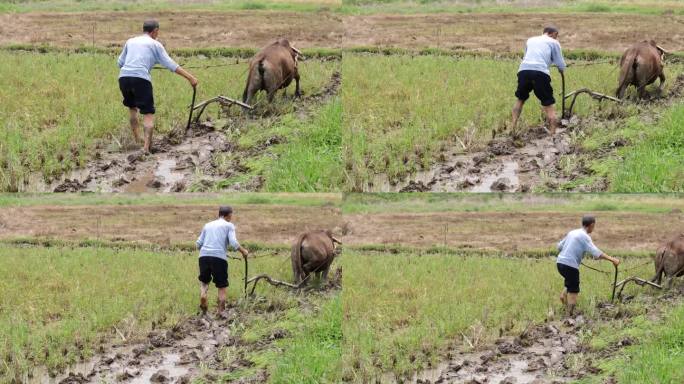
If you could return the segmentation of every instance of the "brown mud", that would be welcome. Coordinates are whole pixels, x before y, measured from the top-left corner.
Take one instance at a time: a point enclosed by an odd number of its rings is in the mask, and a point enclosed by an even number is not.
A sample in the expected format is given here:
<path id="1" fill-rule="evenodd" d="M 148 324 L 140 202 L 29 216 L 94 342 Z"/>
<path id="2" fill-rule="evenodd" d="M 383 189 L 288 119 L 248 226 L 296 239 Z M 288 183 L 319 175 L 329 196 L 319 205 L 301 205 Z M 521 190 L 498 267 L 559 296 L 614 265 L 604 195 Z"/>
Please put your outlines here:
<path id="1" fill-rule="evenodd" d="M 215 308 L 210 305 L 210 311 L 205 315 L 198 314 L 184 319 L 170 329 L 153 329 L 140 341 L 123 341 L 120 332 L 112 336 L 118 340 L 108 345 L 103 344 L 92 358 L 72 366 L 60 373 L 37 369 L 25 380 L 29 384 L 68 384 L 114 382 L 135 384 L 150 383 L 163 383 L 188 384 L 199 378 L 209 382 L 229 382 L 246 384 L 267 382 L 269 373 L 265 367 L 258 367 L 256 362 L 249 359 L 250 354 L 275 347 L 272 343 L 291 336 L 287 330 L 278 328 L 256 340 L 247 341 L 240 336 L 240 332 L 256 317 L 266 316 L 274 320 L 283 316 L 292 308 L 258 297 L 228 308 L 221 314 L 215 313 Z M 341 287 L 341 269 L 337 268 L 330 276 L 329 280 L 322 286 L 303 290 L 297 292 L 300 311 L 311 311 L 312 307 L 308 295 L 330 296 L 338 293 Z M 224 380 L 224 376 L 241 370 L 247 370 L 245 374 L 234 380 Z"/>
<path id="2" fill-rule="evenodd" d="M 227 116 L 220 125 L 209 120 L 194 124 L 186 131 L 184 126 L 179 126 L 165 136 L 153 138 L 152 154 L 144 155 L 140 149 L 123 150 L 99 143 L 93 158 L 82 168 L 71 171 L 49 182 L 45 182 L 39 172 L 31 177 L 24 191 L 37 192 L 120 192 L 135 193 L 199 191 L 258 191 L 264 182 L 260 175 L 250 175 L 247 181 L 237 181 L 231 184 L 220 183 L 232 177 L 248 174 L 249 169 L 241 163 L 240 159 L 257 156 L 273 145 L 285 142 L 286 138 L 275 136 L 255 147 L 246 149 L 240 148 L 228 139 L 228 133 L 242 131 L 247 123 L 260 119 L 262 115 L 247 112 Z M 293 108 L 299 117 L 305 119 L 311 113 L 314 106 L 319 105 L 338 93 L 341 82 L 340 72 L 334 72 L 329 81 L 319 92 L 293 100 Z M 231 164 L 220 164 L 216 157 L 233 153 Z"/>
<path id="3" fill-rule="evenodd" d="M 625 336 L 601 349 L 595 349 L 589 346 L 591 331 L 599 326 L 619 320 L 628 324 L 634 316 L 645 311 L 651 321 L 656 322 L 664 317 L 665 310 L 681 304 L 684 286 L 680 285 L 663 294 L 654 295 L 650 292 L 637 298 L 641 301 L 635 305 L 642 309 L 637 310 L 624 304 L 598 303 L 594 315 L 586 316 L 581 314 L 560 320 L 551 319 L 539 324 L 531 324 L 518 335 L 501 337 L 492 344 L 482 348 L 457 348 L 447 353 L 445 360 L 436 367 L 414 374 L 410 380 L 393 379 L 387 381 L 418 384 L 435 384 L 458 383 L 481 384 L 549 384 L 573 382 L 579 379 L 603 373 L 597 365 L 600 360 L 609 359 L 619 353 L 625 347 L 638 344 L 638 340 Z M 608 377 L 606 382 L 614 382 L 614 378 Z"/>
<path id="4" fill-rule="evenodd" d="M 594 160 L 608 156 L 618 148 L 627 145 L 626 141 L 619 139 L 610 144 L 610 148 L 601 148 L 590 154 L 571 138 L 595 126 L 620 125 L 628 119 L 622 116 L 618 106 L 612 106 L 605 111 L 601 110 L 593 115 L 582 117 L 575 115 L 563 122 L 564 128 L 559 128 L 553 137 L 545 127 L 534 127 L 522 133 L 496 137 L 488 142 L 483 150 L 464 153 L 458 151 L 442 153 L 437 164 L 431 168 L 417 173 L 408 179 L 401 181 L 390 181 L 385 174 L 378 174 L 368 190 L 387 192 L 519 192 L 563 190 L 577 192 L 602 192 L 608 189 L 608 181 L 601 178 L 586 179 L 593 174 L 583 161 L 563 161 L 569 157 L 580 157 L 589 155 Z M 680 100 L 684 92 L 684 75 L 679 75 L 666 96 L 655 94 L 648 100 L 638 102 L 639 118 L 652 124 L 659 119 L 658 109 Z"/>

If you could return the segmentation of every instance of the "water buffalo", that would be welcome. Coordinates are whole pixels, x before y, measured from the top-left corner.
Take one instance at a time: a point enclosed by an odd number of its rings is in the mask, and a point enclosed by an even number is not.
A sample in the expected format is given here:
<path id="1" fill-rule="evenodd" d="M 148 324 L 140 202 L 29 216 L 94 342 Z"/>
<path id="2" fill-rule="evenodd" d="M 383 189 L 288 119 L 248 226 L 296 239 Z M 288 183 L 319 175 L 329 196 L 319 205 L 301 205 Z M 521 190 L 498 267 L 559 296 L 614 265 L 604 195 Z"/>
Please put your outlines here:
<path id="1" fill-rule="evenodd" d="M 629 85 L 634 85 L 637 89 L 639 99 L 644 97 L 646 86 L 655 82 L 658 77 L 660 79 L 659 90 L 662 89 L 665 78 L 663 71 L 663 57 L 666 52 L 652 40 L 637 43 L 625 51 L 620 62 L 620 67 L 619 84 L 615 95 L 619 98 L 622 99 L 626 90 Z"/>
<path id="2" fill-rule="evenodd" d="M 290 44 L 288 40 L 283 38 L 265 47 L 252 58 L 249 63 L 249 71 L 246 86 L 243 93 L 243 102 L 249 104 L 254 96 L 258 91 L 263 90 L 267 92 L 269 102 L 272 102 L 276 91 L 287 88 L 294 78 L 296 83 L 295 96 L 298 97 L 301 95 L 299 83 L 300 79 L 298 71 L 298 59 L 301 55 L 300 51 Z"/>
<path id="3" fill-rule="evenodd" d="M 650 280 L 660 285 L 663 272 L 668 279 L 668 286 L 672 284 L 672 278 L 684 275 L 684 233 L 677 236 L 662 246 L 657 249 L 655 260 L 656 275 Z"/>
<path id="4" fill-rule="evenodd" d="M 312 272 L 319 276 L 322 274 L 323 279 L 326 280 L 332 262 L 340 250 L 335 246 L 342 243 L 332 235 L 331 231 L 318 230 L 303 233 L 299 235 L 292 246 L 291 259 L 295 284 L 299 284 L 306 281 Z"/>

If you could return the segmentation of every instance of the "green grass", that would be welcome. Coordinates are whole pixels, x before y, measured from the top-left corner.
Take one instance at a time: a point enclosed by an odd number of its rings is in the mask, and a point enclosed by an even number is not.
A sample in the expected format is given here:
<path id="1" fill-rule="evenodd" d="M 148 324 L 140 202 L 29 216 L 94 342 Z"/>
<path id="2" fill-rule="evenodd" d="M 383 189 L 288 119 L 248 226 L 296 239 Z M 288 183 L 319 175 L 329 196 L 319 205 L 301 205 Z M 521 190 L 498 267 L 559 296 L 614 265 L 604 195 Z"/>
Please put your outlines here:
<path id="1" fill-rule="evenodd" d="M 0 3 L 0 13 L 31 12 L 74 12 L 97 11 L 132 11 L 141 12 L 197 10 L 226 11 L 253 10 L 312 12 L 335 9 L 339 4 L 334 1 L 326 0 L 316 1 L 240 0 L 217 1 L 213 0 L 207 0 L 187 2 L 180 2 L 169 0 L 136 1 L 120 0 L 109 1 L 101 0 L 11 0 Z"/>
<path id="2" fill-rule="evenodd" d="M 343 304 L 345 320 L 343 324 L 343 377 L 354 382 L 370 382 L 387 372 L 406 376 L 442 359 L 441 355 L 449 346 L 460 345 L 464 335 L 472 339 L 480 327 L 484 330 L 478 344 L 483 345 L 498 337 L 500 328 L 509 335 L 522 331 L 529 323 L 542 321 L 548 317 L 556 317 L 560 308 L 557 297 L 562 288 L 562 281 L 551 258 L 537 259 L 504 258 L 472 256 L 466 252 L 459 255 L 423 255 L 412 253 L 367 255 L 359 252 L 347 252 L 343 261 L 345 270 Z M 579 308 L 590 316 L 594 313 L 596 302 L 609 300 L 612 279 L 589 270 L 582 269 L 582 291 Z M 629 273 L 648 275 L 651 271 L 649 265 Z M 610 270 L 608 263 L 587 262 L 605 270 Z M 636 265 L 644 259 L 629 259 L 624 265 Z M 630 293 L 639 292 L 631 286 Z"/>
<path id="3" fill-rule="evenodd" d="M 276 156 L 265 175 L 266 183 L 263 189 L 267 191 L 301 191 L 310 192 L 337 191 L 343 185 L 342 170 L 341 138 L 342 134 L 342 106 L 338 99 L 324 107 L 321 111 L 313 120 L 300 124 L 295 124 L 289 135 L 290 145 L 277 148 L 274 152 Z M 284 128 L 288 125 L 283 123 Z"/>
<path id="4" fill-rule="evenodd" d="M 50 369 L 60 369 L 71 363 L 90 356 L 102 340 L 106 343 L 115 340 L 114 326 L 134 340 L 144 336 L 151 328 L 152 321 L 165 328 L 196 312 L 197 300 L 196 266 L 197 258 L 195 253 L 179 253 L 121 250 L 101 248 L 18 248 L 2 245 L 0 251 L 0 354 L 3 362 L 0 366 L 0 384 L 20 380 L 34 367 L 46 365 Z M 271 321 L 289 332 L 289 337 L 281 341 L 278 347 L 284 350 L 284 354 L 276 354 L 269 347 L 261 353 L 274 355 L 273 359 L 265 360 L 257 354 L 253 359 L 260 366 L 287 374 L 287 369 L 282 368 L 294 354 L 290 350 L 290 337 L 297 340 L 296 347 L 305 350 L 327 345 L 334 352 L 335 333 L 340 324 L 328 323 L 329 339 L 313 338 L 306 327 L 317 323 L 320 331 L 324 332 L 316 311 L 307 313 L 312 324 L 302 325 L 298 299 L 285 291 L 262 285 L 256 290 L 259 296 L 265 297 L 265 301 L 287 309 L 283 318 L 273 317 Z M 283 263 L 287 254 L 269 252 L 256 253 L 249 270 L 269 274 L 279 279 L 290 279 L 289 263 Z M 241 285 L 243 270 L 241 261 L 230 261 L 229 271 L 232 284 L 229 290 L 229 300 L 236 301 L 242 294 Z M 314 305 L 322 308 L 322 320 L 335 318 L 339 305 L 323 296 L 310 298 Z M 311 366 L 317 369 L 340 361 L 335 352 L 321 355 Z M 255 314 L 253 321 L 247 322 L 244 335 L 261 331 L 271 324 L 256 321 L 259 315 Z M 259 303 L 243 303 L 238 310 L 245 311 Z M 211 289 L 210 303 L 214 302 L 215 290 Z M 315 371 L 324 375 L 335 375 L 329 371 Z M 295 322 L 287 322 L 288 318 L 300 319 Z"/>
<path id="5" fill-rule="evenodd" d="M 532 2 L 528 1 L 514 1 L 503 4 L 494 0 L 361 0 L 342 0 L 342 6 L 337 10 L 342 13 L 357 14 L 391 13 L 408 14 L 432 13 L 582 13 L 632 14 L 653 15 L 662 15 L 663 13 L 684 14 L 684 7 L 679 1 L 629 0 L 565 0 Z"/>
<path id="6" fill-rule="evenodd" d="M 30 176 L 51 178 L 85 163 L 90 156 L 96 142 L 103 141 L 105 146 L 116 147 L 117 142 L 130 141 L 126 107 L 122 106 L 117 82 L 118 70 L 115 63 L 117 57 L 104 54 L 79 54 L 57 53 L 38 54 L 2 51 L 0 55 L 0 74 L 5 86 L 0 98 L 0 190 L 9 191 L 21 190 Z M 154 70 L 153 75 L 157 110 L 156 135 L 161 135 L 185 123 L 192 92 L 186 81 L 180 77 L 165 70 Z M 247 64 L 243 63 L 216 68 L 191 69 L 200 81 L 198 101 L 220 94 L 239 98 L 244 86 Z M 327 83 L 337 63 L 312 60 L 302 64 L 302 88 L 305 94 L 314 93 Z M 202 66 L 234 63 L 234 60 L 221 58 L 209 59 L 186 58 L 180 61 L 188 66 Z M 280 107 L 288 111 L 289 103 L 279 102 Z M 279 127 L 276 121 L 271 128 L 275 130 Z"/>
<path id="7" fill-rule="evenodd" d="M 167 204 L 178 203 L 180 197 L 184 205 L 228 204 L 237 205 L 243 204 L 258 205 L 326 206 L 339 204 L 342 198 L 341 194 L 332 193 L 326 194 L 320 193 L 316 194 L 310 193 L 269 193 L 261 192 L 257 193 L 241 192 L 241 193 L 228 195 L 217 193 L 154 194 L 106 194 L 100 193 L 58 194 L 49 193 L 41 194 L 28 194 L 0 193 L 0 207 L 13 206 L 53 205 L 66 206 L 91 205 L 130 205 Z"/>
<path id="8" fill-rule="evenodd" d="M 493 130 L 502 128 L 509 120 L 516 84 L 517 60 L 499 60 L 466 57 L 460 58 L 437 56 L 387 56 L 345 55 L 342 66 L 344 78 L 342 96 L 344 108 L 345 142 L 349 142 L 345 159 L 345 168 L 352 175 L 346 189 L 354 191 L 366 190 L 377 174 L 386 173 L 390 181 L 399 180 L 435 162 L 437 154 L 446 150 L 454 152 L 464 151 L 462 143 L 470 150 L 477 148 L 490 138 Z M 567 72 L 566 91 L 584 87 L 603 93 L 611 93 L 616 84 L 617 71 L 613 64 L 601 63 L 596 65 L 571 67 Z M 533 97 L 524 109 L 522 126 L 540 124 L 541 112 L 537 102 Z M 578 115 L 582 116 L 599 109 L 599 104 L 588 98 L 579 98 L 575 110 Z M 556 96 L 560 94 L 560 78 L 555 70 L 552 74 Z M 673 66 L 669 73 L 680 71 Z"/>
<path id="9" fill-rule="evenodd" d="M 684 105 L 680 104 L 669 111 L 665 112 L 666 116 L 656 124 L 652 125 L 633 120 L 620 134 L 629 138 L 635 144 L 617 151 L 619 158 L 608 165 L 607 174 L 610 184 L 610 190 L 616 192 L 640 191 L 662 193 L 660 192 L 684 191 L 684 137 L 681 130 L 684 125 Z"/>

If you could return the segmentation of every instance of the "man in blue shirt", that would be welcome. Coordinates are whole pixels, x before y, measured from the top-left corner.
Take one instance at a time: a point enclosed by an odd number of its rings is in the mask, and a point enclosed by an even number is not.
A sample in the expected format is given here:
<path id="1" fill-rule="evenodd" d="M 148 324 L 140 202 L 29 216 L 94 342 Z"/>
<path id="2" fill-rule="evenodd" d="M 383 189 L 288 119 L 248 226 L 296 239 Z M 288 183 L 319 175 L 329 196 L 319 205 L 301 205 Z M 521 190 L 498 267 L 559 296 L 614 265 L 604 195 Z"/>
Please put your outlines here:
<path id="1" fill-rule="evenodd" d="M 518 84 L 515 95 L 518 99 L 512 111 L 512 125 L 511 129 L 515 129 L 524 104 L 529 97 L 530 92 L 534 91 L 535 95 L 540 101 L 547 118 L 551 135 L 555 134 L 557 123 L 555 108 L 555 101 L 551 85 L 550 66 L 554 63 L 562 73 L 566 67 L 558 39 L 558 29 L 553 26 L 546 26 L 543 31 L 543 35 L 533 37 L 527 40 L 525 50 L 525 55 L 519 67 L 518 75 Z"/>
<path id="2" fill-rule="evenodd" d="M 233 250 L 237 250 L 246 258 L 250 253 L 238 243 L 235 232 L 235 225 L 231 223 L 232 213 L 232 208 L 228 206 L 223 206 L 219 208 L 218 219 L 205 224 L 199 237 L 196 243 L 199 250 L 199 274 L 198 278 L 201 282 L 200 301 L 200 309 L 205 314 L 207 310 L 207 304 L 208 284 L 213 280 L 215 285 L 218 289 L 218 311 L 220 315 L 225 310 L 226 294 L 226 289 L 228 286 L 228 274 L 227 247 L 230 246 Z"/>
<path id="3" fill-rule="evenodd" d="M 123 98 L 123 104 L 130 110 L 130 123 L 136 142 L 140 142 L 138 112 L 143 115 L 144 137 L 143 151 L 149 154 L 152 137 L 155 110 L 150 71 L 154 65 L 158 63 L 187 79 L 193 87 L 197 86 L 198 80 L 171 59 L 161 43 L 156 40 L 159 32 L 159 23 L 155 20 L 146 20 L 143 25 L 144 34 L 130 39 L 126 43 L 121 54 L 118 59 L 118 65 L 120 69 L 119 80 L 119 85 Z"/>
<path id="4" fill-rule="evenodd" d="M 576 305 L 578 294 L 580 290 L 580 279 L 579 268 L 585 253 L 590 253 L 594 259 L 605 259 L 611 262 L 616 266 L 621 262 L 618 259 L 607 255 L 595 246 L 590 236 L 595 227 L 595 218 L 592 216 L 584 216 L 582 219 L 582 228 L 576 229 L 571 231 L 558 243 L 557 248 L 560 252 L 557 258 L 557 267 L 558 271 L 565 280 L 564 289 L 561 293 L 560 298 L 561 302 L 566 306 L 568 316 L 572 316 Z"/>

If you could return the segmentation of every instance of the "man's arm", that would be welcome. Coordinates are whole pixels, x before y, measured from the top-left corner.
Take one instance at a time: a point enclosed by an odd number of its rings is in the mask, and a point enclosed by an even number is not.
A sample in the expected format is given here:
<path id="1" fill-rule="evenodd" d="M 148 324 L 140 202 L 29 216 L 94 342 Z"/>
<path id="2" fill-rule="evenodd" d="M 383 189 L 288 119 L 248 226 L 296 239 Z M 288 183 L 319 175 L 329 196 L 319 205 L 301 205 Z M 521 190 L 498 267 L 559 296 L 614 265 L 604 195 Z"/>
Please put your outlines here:
<path id="1" fill-rule="evenodd" d="M 561 47 L 559 43 L 555 43 L 557 44 L 553 44 L 552 57 L 552 61 L 558 68 L 560 72 L 564 72 L 567 66 L 564 60 Z"/>
<path id="2" fill-rule="evenodd" d="M 125 63 L 125 60 L 127 52 L 127 44 L 125 44 L 123 48 L 122 52 L 119 57 L 117 62 L 120 69 L 121 68 L 122 68 Z"/>
<path id="3" fill-rule="evenodd" d="M 557 245 L 557 249 L 558 251 L 562 251 L 563 248 L 566 240 L 566 238 L 563 238 Z"/>
<path id="4" fill-rule="evenodd" d="M 591 254 L 593 258 L 597 260 L 604 259 L 609 261 L 615 265 L 615 266 L 619 266 L 620 261 L 619 259 L 609 256 L 599 249 L 594 245 L 592 240 L 587 235 L 587 249 Z"/>
<path id="5" fill-rule="evenodd" d="M 236 235 L 236 233 L 234 225 L 231 225 L 228 232 L 228 242 L 231 247 L 235 250 L 239 251 L 243 256 L 244 257 L 248 257 L 249 253 L 245 248 L 241 246 L 237 240 Z"/>
<path id="6" fill-rule="evenodd" d="M 197 240 L 196 243 L 198 251 L 203 245 L 205 237 L 205 229 L 203 228 L 200 235 Z"/>
<path id="7" fill-rule="evenodd" d="M 157 46 L 157 62 L 171 71 L 176 73 L 187 79 L 194 88 L 198 84 L 198 80 L 191 74 L 184 69 L 173 60 L 168 54 L 164 47 L 160 43 Z"/>

